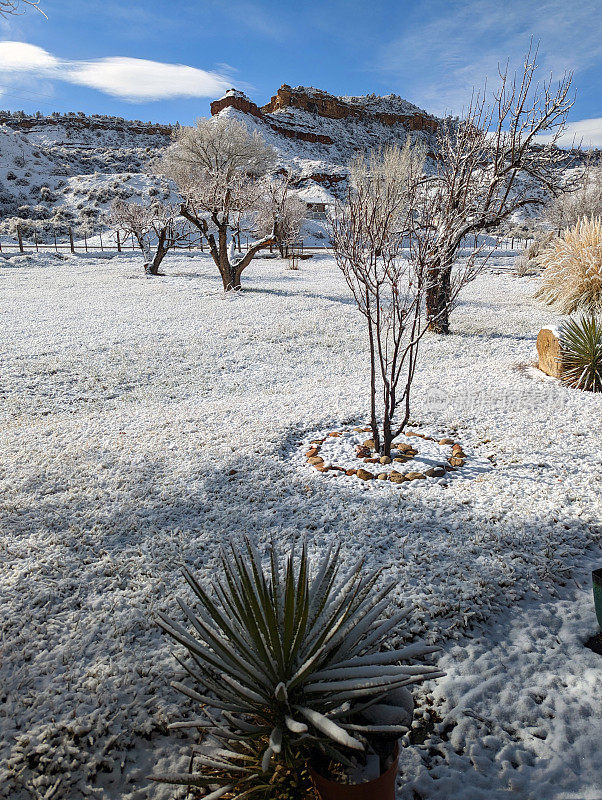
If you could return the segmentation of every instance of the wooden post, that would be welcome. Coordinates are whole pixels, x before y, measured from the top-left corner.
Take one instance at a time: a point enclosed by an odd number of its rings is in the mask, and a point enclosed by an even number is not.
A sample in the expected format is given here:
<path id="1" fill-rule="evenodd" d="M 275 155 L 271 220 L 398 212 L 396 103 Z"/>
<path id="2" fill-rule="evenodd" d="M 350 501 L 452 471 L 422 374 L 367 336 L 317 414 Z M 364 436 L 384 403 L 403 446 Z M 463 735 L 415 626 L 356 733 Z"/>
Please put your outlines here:
<path id="1" fill-rule="evenodd" d="M 69 230 L 69 234 L 70 248 L 71 253 L 75 253 L 75 249 L 73 236 L 73 232 L 71 226 L 70 226 L 68 230 Z"/>
<path id="2" fill-rule="evenodd" d="M 103 245 L 102 238 L 102 234 L 100 231 L 99 234 L 100 244 L 101 252 L 103 252 Z"/>
<path id="3" fill-rule="evenodd" d="M 56 231 L 54 231 L 54 241 L 55 251 L 58 252 L 57 241 L 56 235 Z"/>
<path id="4" fill-rule="evenodd" d="M 120 254 L 121 251 L 121 247 L 120 234 L 118 229 L 116 232 L 117 245 L 117 249 Z"/>
<path id="5" fill-rule="evenodd" d="M 36 232 L 34 229 L 34 242 L 36 249 L 36 253 L 40 252 L 39 251 Z"/>
<path id="6" fill-rule="evenodd" d="M 17 233 L 19 248 L 20 252 L 23 253 L 24 249 L 22 237 L 20 226 L 17 226 Z"/>
<path id="7" fill-rule="evenodd" d="M 84 236 L 85 250 L 86 254 L 88 251 L 87 238 L 85 233 L 84 231 Z"/>

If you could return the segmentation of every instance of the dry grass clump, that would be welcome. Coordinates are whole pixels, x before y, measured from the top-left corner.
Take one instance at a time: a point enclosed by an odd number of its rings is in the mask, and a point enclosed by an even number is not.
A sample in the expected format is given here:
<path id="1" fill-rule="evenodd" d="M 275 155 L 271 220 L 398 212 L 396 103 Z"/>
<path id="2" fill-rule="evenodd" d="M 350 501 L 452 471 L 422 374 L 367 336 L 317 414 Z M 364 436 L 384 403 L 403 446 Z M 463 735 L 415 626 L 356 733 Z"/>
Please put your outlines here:
<path id="1" fill-rule="evenodd" d="M 555 307 L 561 314 L 570 314 L 579 310 L 591 314 L 602 313 L 602 221 L 598 219 L 583 219 L 552 242 L 539 256 L 539 262 L 543 269 L 543 284 L 535 296 L 547 304 Z"/>

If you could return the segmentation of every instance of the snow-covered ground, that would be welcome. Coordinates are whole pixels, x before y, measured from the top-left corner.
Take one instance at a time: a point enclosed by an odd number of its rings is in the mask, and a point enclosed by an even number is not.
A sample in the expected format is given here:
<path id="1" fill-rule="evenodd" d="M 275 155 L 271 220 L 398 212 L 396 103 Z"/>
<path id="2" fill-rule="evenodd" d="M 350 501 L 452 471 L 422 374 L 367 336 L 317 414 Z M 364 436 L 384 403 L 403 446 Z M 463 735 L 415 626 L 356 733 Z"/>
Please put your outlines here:
<path id="1" fill-rule="evenodd" d="M 538 328 L 559 320 L 532 300 L 537 281 L 488 272 L 467 289 L 453 318 L 454 336 L 427 338 L 415 385 L 412 427 L 450 435 L 491 465 L 476 476 L 459 471 L 444 486 L 432 481 L 365 489 L 361 481 L 334 481 L 297 459 L 299 445 L 315 432 L 359 424 L 365 421 L 367 368 L 362 321 L 330 256 L 316 256 L 293 273 L 278 259 L 257 259 L 243 275 L 244 293 L 227 299 L 207 255 L 168 255 L 165 278 L 144 278 L 138 254 L 125 253 L 111 258 L 28 256 L 0 259 L 0 450 L 0 732 L 0 797 L 21 800 L 33 798 L 172 798 L 178 793 L 147 784 L 149 771 L 173 767 L 190 742 L 165 735 L 166 723 L 187 712 L 169 684 L 176 667 L 152 617 L 157 610 L 175 611 L 175 593 L 186 592 L 178 569 L 184 562 L 202 575 L 211 574 L 219 540 L 243 531 L 261 543 L 273 536 L 284 544 L 304 532 L 317 550 L 338 539 L 347 558 L 363 555 L 398 580 L 397 602 L 412 601 L 416 610 L 402 636 L 421 636 L 442 642 L 448 677 L 430 689 L 440 718 L 442 744 L 431 738 L 404 751 L 400 797 L 457 798 L 595 798 L 602 771 L 593 746 L 602 710 L 599 682 L 602 659 L 579 645 L 595 631 L 584 558 L 601 561 L 602 397 L 571 391 L 531 369 Z M 561 587 L 575 565 L 582 591 L 575 590 L 577 604 Z"/>

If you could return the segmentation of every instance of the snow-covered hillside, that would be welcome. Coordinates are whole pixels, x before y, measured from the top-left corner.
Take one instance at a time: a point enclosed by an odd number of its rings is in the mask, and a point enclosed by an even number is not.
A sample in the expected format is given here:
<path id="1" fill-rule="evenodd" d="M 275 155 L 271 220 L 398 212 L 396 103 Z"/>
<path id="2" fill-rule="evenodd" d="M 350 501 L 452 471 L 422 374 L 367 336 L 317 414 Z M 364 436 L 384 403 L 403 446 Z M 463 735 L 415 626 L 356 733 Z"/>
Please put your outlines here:
<path id="1" fill-rule="evenodd" d="M 152 173 L 152 162 L 169 143 L 173 127 L 93 115 L 74 114 L 27 117 L 21 112 L 0 112 L 0 234 L 14 236 L 18 224 L 25 237 L 49 238 L 55 234 L 65 237 L 69 226 L 80 236 L 101 225 L 103 214 L 113 198 L 177 200 L 170 187 Z M 356 153 L 389 144 L 402 145 L 409 136 L 433 156 L 437 148 L 436 132 L 442 121 L 396 95 L 355 97 L 337 97 L 311 87 L 290 87 L 283 85 L 267 105 L 259 107 L 241 92 L 233 89 L 211 104 L 213 116 L 241 119 L 250 129 L 257 130 L 278 153 L 277 169 L 292 173 L 294 185 L 307 202 L 327 203 L 345 192 L 349 161 Z M 566 161 L 576 161 L 574 153 Z"/>
<path id="2" fill-rule="evenodd" d="M 55 232 L 64 235 L 69 225 L 81 234 L 98 222 L 102 213 L 114 197 L 127 199 L 152 196 L 166 199 L 171 195 L 160 180 L 146 173 L 149 161 L 169 143 L 169 134 L 129 126 L 102 128 L 82 125 L 80 119 L 59 118 L 21 127 L 4 117 L 5 124 L 0 125 L 0 233 L 12 235 L 18 222 L 25 237 L 35 229 L 40 238 Z"/>

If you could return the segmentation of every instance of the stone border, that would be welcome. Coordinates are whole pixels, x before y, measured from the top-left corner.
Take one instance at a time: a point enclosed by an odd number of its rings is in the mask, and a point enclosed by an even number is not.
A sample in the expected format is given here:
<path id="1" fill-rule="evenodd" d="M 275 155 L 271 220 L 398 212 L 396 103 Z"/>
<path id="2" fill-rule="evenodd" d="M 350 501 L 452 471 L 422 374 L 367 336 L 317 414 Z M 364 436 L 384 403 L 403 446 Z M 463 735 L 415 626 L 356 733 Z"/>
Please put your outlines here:
<path id="1" fill-rule="evenodd" d="M 397 484 L 430 478 L 443 478 L 447 472 L 453 472 L 464 465 L 467 459 L 461 444 L 449 438 L 445 438 L 438 440 L 433 437 L 413 431 L 404 432 L 405 437 L 415 437 L 430 441 L 436 441 L 440 446 L 452 445 L 452 451 L 445 464 L 427 469 L 424 473 L 420 472 L 401 473 L 393 470 L 389 473 L 374 473 L 362 467 L 355 469 L 347 469 L 336 465 L 324 466 L 324 460 L 320 455 L 321 445 L 329 438 L 339 438 L 345 434 L 340 431 L 334 431 L 319 439 L 310 440 L 311 447 L 305 454 L 307 463 L 320 472 L 330 472 L 356 477 L 364 481 L 375 480 L 386 481 Z M 406 463 L 418 455 L 418 450 L 408 443 L 398 443 L 393 449 L 400 451 L 400 455 L 392 458 L 388 456 L 374 457 L 374 443 L 372 439 L 368 439 L 361 445 L 356 445 L 356 457 L 367 464 L 390 464 L 395 462 Z M 371 433 L 372 429 L 368 427 L 354 427 L 350 431 Z"/>

